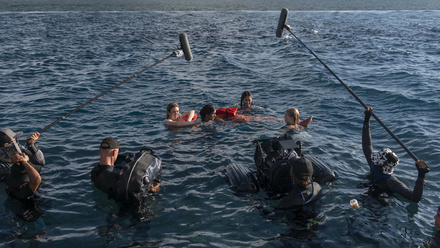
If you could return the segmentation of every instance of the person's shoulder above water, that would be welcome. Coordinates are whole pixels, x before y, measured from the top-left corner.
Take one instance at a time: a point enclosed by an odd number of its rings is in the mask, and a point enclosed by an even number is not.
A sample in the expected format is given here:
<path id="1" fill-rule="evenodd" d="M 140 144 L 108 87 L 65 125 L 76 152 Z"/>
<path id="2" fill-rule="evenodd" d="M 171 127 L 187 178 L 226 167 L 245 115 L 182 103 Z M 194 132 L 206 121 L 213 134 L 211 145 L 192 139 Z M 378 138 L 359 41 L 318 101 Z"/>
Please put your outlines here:
<path id="1" fill-rule="evenodd" d="M 312 162 L 308 159 L 302 156 L 289 159 L 290 172 L 291 178 L 291 183 L 293 187 L 292 191 L 286 196 L 281 199 L 277 207 L 277 208 L 282 209 L 290 209 L 302 206 L 315 201 L 322 197 L 322 190 L 320 185 L 312 180 L 313 172 L 313 167 Z"/>
<path id="2" fill-rule="evenodd" d="M 158 192 L 160 184 L 158 180 L 161 169 L 161 161 L 159 157 L 154 155 L 152 149 L 144 148 L 138 153 L 134 155 L 119 155 L 120 146 L 119 142 L 115 139 L 111 137 L 106 137 L 101 143 L 99 150 L 100 156 L 99 163 L 95 165 L 91 171 L 91 178 L 93 183 L 97 188 L 117 201 L 125 201 L 139 204 L 143 197 L 142 193 L 144 188 L 150 192 Z M 123 164 L 117 164 L 122 162 Z"/>
<path id="3" fill-rule="evenodd" d="M 167 107 L 167 118 L 164 122 L 163 120 L 163 124 L 169 128 L 176 128 L 190 126 L 196 124 L 201 122 L 197 120 L 198 116 L 195 112 L 196 111 L 192 110 L 185 112 L 181 114 L 180 111 L 179 105 L 176 103 L 169 103 Z"/>
<path id="4" fill-rule="evenodd" d="M 255 108 L 262 109 L 262 107 L 255 105 L 253 101 L 253 96 L 251 92 L 249 91 L 244 91 L 241 96 L 240 105 L 240 110 L 243 112 L 251 112 L 251 110 Z"/>
<path id="5" fill-rule="evenodd" d="M 26 142 L 26 148 L 22 146 L 18 143 L 18 139 L 24 132 L 14 132 L 8 128 L 0 129 L 0 157 L 1 177 L 6 178 L 7 191 L 10 196 L 21 199 L 26 199 L 32 196 L 37 190 L 41 182 L 40 170 L 45 163 L 44 156 L 35 144 L 40 135 L 38 132 L 30 135 Z"/>
<path id="6" fill-rule="evenodd" d="M 300 119 L 300 115 L 298 109 L 293 107 L 290 107 L 285 111 L 284 120 L 286 124 L 286 129 L 291 130 L 300 128 L 299 126 L 307 127 L 312 121 L 313 117 L 313 115 L 311 115 L 306 119 L 302 121 Z"/>

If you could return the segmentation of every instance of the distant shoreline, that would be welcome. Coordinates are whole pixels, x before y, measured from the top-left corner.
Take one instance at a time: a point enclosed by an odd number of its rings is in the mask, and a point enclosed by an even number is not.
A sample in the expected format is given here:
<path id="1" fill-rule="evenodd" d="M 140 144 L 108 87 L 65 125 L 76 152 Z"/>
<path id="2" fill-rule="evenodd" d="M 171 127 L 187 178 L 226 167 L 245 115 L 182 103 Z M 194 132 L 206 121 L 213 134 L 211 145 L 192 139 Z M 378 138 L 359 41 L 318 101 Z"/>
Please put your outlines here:
<path id="1" fill-rule="evenodd" d="M 78 0 L 74 1 L 68 0 L 0 0 L 0 12 L 7 12 L 58 11 L 277 11 L 283 8 L 287 8 L 292 11 L 369 11 L 392 10 L 440 10 L 440 0 L 371 0 L 367 1 L 363 0 L 277 0 L 270 1 L 264 0 Z"/>

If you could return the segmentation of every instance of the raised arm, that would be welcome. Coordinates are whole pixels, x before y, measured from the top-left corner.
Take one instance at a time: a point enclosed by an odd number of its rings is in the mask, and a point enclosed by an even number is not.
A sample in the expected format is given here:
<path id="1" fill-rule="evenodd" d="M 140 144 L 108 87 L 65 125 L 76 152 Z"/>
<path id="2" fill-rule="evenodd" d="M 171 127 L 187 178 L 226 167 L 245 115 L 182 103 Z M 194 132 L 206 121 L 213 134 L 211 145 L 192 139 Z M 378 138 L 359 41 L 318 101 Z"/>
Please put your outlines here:
<path id="1" fill-rule="evenodd" d="M 36 132 L 37 133 L 33 133 L 28 137 L 26 145 L 27 150 L 31 153 L 27 155 L 29 155 L 29 159 L 34 165 L 38 172 L 42 171 L 41 170 L 41 167 L 45 165 L 45 160 L 43 152 L 39 149 L 37 145 L 35 144 L 38 139 L 40 135 L 40 133 Z"/>
<path id="2" fill-rule="evenodd" d="M 29 178 L 29 188 L 34 192 L 37 190 L 41 182 L 41 178 L 39 174 L 35 168 L 28 162 L 29 160 L 28 156 L 25 154 L 21 155 L 17 153 L 13 156 L 12 161 L 16 164 L 21 163 L 19 164 L 23 165 Z"/>
<path id="3" fill-rule="evenodd" d="M 313 115 L 310 115 L 310 117 L 302 121 L 298 122 L 298 126 L 299 125 L 306 127 L 310 124 L 313 118 Z"/>
<path id="4" fill-rule="evenodd" d="M 371 135 L 370 128 L 370 119 L 372 110 L 371 106 L 370 108 L 369 106 L 365 112 L 364 111 L 365 117 L 362 130 L 362 146 L 364 154 L 365 157 L 369 166 L 371 167 L 371 155 L 373 151 Z"/>

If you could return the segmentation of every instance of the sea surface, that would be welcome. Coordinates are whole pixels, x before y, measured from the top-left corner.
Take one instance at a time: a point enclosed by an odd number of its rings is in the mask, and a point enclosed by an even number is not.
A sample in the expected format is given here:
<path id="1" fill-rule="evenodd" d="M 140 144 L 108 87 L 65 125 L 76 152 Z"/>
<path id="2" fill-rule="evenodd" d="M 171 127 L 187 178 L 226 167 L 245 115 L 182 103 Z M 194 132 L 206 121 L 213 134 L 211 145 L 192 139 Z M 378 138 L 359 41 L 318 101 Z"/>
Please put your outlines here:
<path id="1" fill-rule="evenodd" d="M 171 2 L 168 10 L 110 11 L 94 6 L 93 11 L 56 5 L 34 10 L 28 3 L 20 10 L 8 5 L 0 12 L 0 126 L 24 132 L 24 138 L 44 128 L 84 103 L 134 74 L 152 65 L 150 69 L 87 105 L 42 133 L 38 143 L 46 158 L 37 204 L 43 215 L 33 222 L 27 222 L 17 217 L 7 203 L 4 183 L 0 184 L 0 212 L 0 247 L 327 247 L 417 247 L 430 240 L 434 232 L 434 214 L 440 202 L 439 184 L 440 138 L 440 11 L 436 10 L 343 10 L 339 9 L 290 11 L 287 22 L 295 35 L 321 59 L 364 103 L 373 107 L 376 115 L 418 157 L 430 165 L 422 201 L 416 205 L 400 197 L 389 197 L 387 207 L 368 196 L 365 185 L 368 168 L 361 146 L 363 107 L 301 43 L 285 30 L 283 38 L 276 38 L 275 33 L 281 8 L 290 6 L 272 6 L 267 10 L 236 10 L 218 8 L 210 11 L 191 10 L 175 11 Z M 298 107 L 302 119 L 314 115 L 312 123 L 294 136 L 303 142 L 303 152 L 323 160 L 339 177 L 335 182 L 323 185 L 324 197 L 316 203 L 316 217 L 305 224 L 292 223 L 284 217 L 270 218 L 277 201 L 269 199 L 264 192 L 237 195 L 229 185 L 225 172 L 227 164 L 236 163 L 255 170 L 253 140 L 284 134 L 284 123 L 275 121 L 254 121 L 244 124 L 206 124 L 197 128 L 168 129 L 163 126 L 167 103 L 178 102 L 182 111 L 199 110 L 207 103 L 219 108 L 239 105 L 241 93 L 247 89 L 253 93 L 254 103 L 262 108 L 253 110 L 250 115 L 282 118 L 287 107 Z M 151 147 L 163 160 L 162 185 L 159 193 L 147 199 L 142 222 L 127 215 L 118 215 L 118 206 L 92 185 L 89 172 L 99 159 L 98 146 L 107 135 L 118 139 L 123 153 L 134 153 L 143 147 Z M 399 155 L 401 161 L 394 175 L 412 189 L 417 173 L 413 160 L 373 118 L 371 124 L 374 149 L 389 147 Z M 178 47 L 180 33 L 186 33 L 194 59 L 189 63 L 182 57 L 169 57 Z M 351 198 L 359 201 L 360 209 L 352 209 L 349 204 Z"/>

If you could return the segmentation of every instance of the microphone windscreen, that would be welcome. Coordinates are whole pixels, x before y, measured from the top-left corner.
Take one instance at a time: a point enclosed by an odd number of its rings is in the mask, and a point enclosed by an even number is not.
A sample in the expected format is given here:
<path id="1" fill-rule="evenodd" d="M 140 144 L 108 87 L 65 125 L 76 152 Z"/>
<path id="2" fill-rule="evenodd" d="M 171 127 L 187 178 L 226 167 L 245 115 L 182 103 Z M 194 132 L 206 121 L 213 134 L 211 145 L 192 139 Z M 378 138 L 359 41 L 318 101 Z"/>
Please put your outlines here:
<path id="1" fill-rule="evenodd" d="M 281 37 L 283 36 L 284 26 L 285 28 L 288 13 L 288 9 L 287 8 L 283 8 L 281 11 L 281 12 L 278 24 L 276 31 L 276 36 L 280 38 Z"/>
<path id="2" fill-rule="evenodd" d="M 181 33 L 179 36 L 180 44 L 181 42 L 181 47 L 183 51 L 185 58 L 187 61 L 191 61 L 193 57 L 191 51 L 187 38 L 187 35 L 185 33 Z"/>

